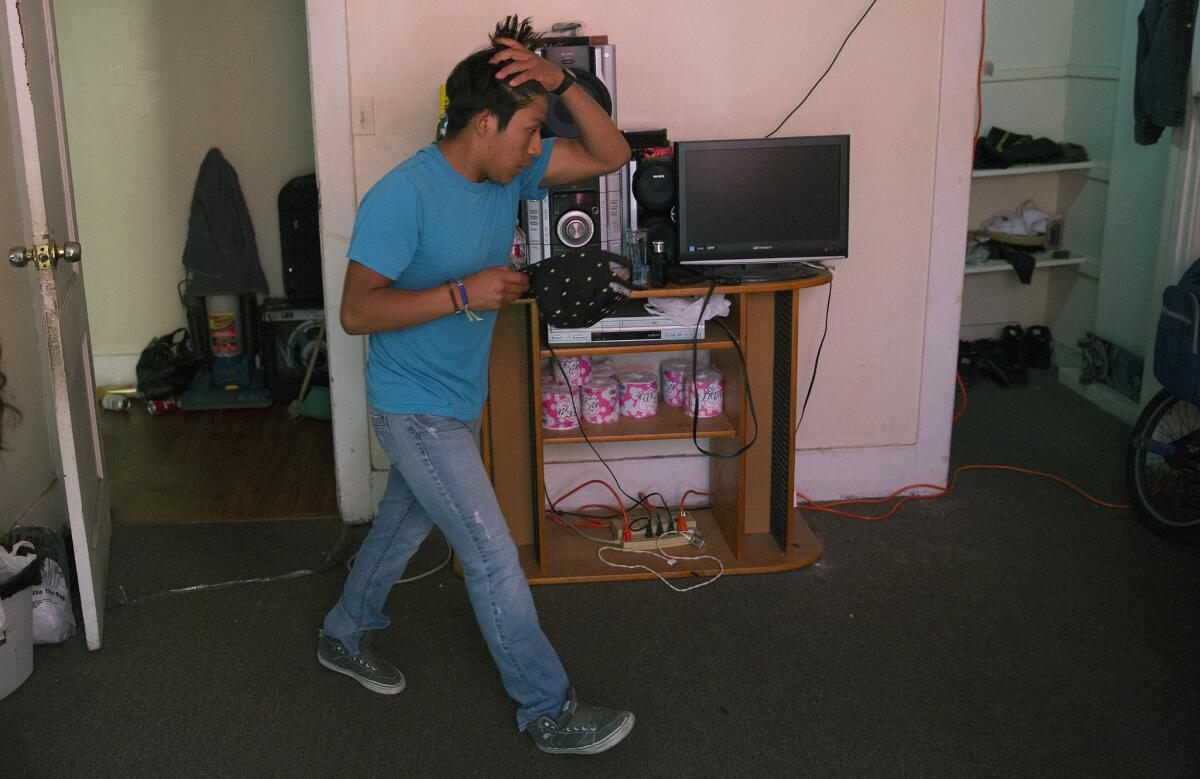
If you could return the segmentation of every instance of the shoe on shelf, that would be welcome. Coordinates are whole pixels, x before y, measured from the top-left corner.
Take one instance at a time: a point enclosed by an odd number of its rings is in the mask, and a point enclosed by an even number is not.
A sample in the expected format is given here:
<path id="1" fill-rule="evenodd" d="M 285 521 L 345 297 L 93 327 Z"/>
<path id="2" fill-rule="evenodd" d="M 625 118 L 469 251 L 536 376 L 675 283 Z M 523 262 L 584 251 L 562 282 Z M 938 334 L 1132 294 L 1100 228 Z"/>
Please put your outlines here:
<path id="1" fill-rule="evenodd" d="M 630 712 L 604 708 L 579 703 L 572 688 L 557 719 L 545 715 L 526 726 L 526 731 L 530 734 L 538 748 L 545 752 L 555 754 L 596 754 L 607 750 L 616 745 L 628 735 L 635 723 L 635 716 Z"/>
<path id="2" fill-rule="evenodd" d="M 397 694 L 405 688 L 405 678 L 398 668 L 376 653 L 370 646 L 372 637 L 370 633 L 366 634 L 360 642 L 359 652 L 351 655 L 340 641 L 324 635 L 322 631 L 319 635 L 317 658 L 322 665 L 334 671 L 351 677 L 370 690 L 382 694 Z"/>

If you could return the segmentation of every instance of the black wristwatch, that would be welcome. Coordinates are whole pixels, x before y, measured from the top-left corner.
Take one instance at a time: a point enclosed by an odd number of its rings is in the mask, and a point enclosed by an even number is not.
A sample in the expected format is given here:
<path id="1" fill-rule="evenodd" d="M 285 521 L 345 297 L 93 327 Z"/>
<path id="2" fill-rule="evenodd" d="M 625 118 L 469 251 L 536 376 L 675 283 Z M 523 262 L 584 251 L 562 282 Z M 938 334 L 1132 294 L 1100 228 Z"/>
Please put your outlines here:
<path id="1" fill-rule="evenodd" d="M 550 94 L 561 95 L 573 84 L 578 80 L 576 78 L 569 68 L 563 68 L 562 70 L 564 78 L 558 87 L 550 92 Z"/>

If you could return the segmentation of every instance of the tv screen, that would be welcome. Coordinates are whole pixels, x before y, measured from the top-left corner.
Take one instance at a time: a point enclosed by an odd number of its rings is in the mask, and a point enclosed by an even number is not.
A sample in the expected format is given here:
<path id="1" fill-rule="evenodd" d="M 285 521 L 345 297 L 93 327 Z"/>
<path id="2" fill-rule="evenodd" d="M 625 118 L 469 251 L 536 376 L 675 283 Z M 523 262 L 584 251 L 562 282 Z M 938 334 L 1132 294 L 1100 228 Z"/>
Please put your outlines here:
<path id="1" fill-rule="evenodd" d="M 725 265 L 790 262 L 841 258 L 847 255 L 848 220 L 849 135 L 742 140 L 683 141 L 676 144 L 678 178 L 679 260 L 682 264 Z"/>

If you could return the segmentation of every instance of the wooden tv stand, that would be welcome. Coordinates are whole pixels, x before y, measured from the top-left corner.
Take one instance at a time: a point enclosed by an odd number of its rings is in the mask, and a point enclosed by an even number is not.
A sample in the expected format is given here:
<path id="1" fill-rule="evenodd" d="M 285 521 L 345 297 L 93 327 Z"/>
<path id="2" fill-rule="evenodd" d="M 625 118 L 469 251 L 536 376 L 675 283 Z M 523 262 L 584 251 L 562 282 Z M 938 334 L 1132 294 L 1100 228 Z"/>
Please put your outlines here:
<path id="1" fill-rule="evenodd" d="M 795 358 L 800 296 L 805 289 L 830 283 L 829 273 L 802 280 L 716 287 L 731 300 L 731 313 L 723 319 L 745 356 L 758 423 L 758 440 L 747 452 L 733 459 L 710 458 L 710 509 L 688 511 L 689 523 L 698 526 L 706 541 L 702 553 L 690 546 L 669 550 L 676 555 L 709 554 L 721 559 L 726 575 L 777 572 L 806 566 L 821 558 L 821 545 L 793 507 L 797 369 Z M 485 405 L 481 439 L 482 453 L 530 584 L 547 584 L 655 578 L 650 572 L 608 567 L 597 558 L 597 545 L 547 518 L 543 476 L 545 447 L 585 442 L 580 430 L 552 431 L 542 429 L 540 415 L 540 359 L 551 357 L 535 303 L 531 301 L 504 308 L 497 321 L 490 364 L 490 395 Z M 706 449 L 721 453 L 732 453 L 750 441 L 755 431 L 735 343 L 711 321 L 701 344 L 725 378 L 725 415 L 700 422 L 701 437 L 707 438 Z M 658 417 L 583 428 L 593 443 L 691 438 L 691 420 L 683 412 L 660 403 Z M 690 354 L 691 342 L 554 347 L 557 356 L 644 353 Z M 719 569 L 710 559 L 668 566 L 646 556 L 611 552 L 605 556 L 622 563 L 650 563 L 666 577 L 709 576 Z M 632 293 L 634 298 L 705 295 L 708 285 L 671 286 Z M 597 478 L 611 478 L 597 461 Z"/>

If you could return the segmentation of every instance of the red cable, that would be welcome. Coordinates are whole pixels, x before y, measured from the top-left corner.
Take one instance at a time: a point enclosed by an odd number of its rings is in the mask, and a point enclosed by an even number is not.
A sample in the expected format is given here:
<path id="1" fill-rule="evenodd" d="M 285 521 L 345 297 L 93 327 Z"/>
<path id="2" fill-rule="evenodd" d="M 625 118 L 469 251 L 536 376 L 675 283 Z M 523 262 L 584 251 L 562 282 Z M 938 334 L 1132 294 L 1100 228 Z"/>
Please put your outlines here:
<path id="1" fill-rule="evenodd" d="M 606 482 L 602 480 L 595 479 L 582 483 L 550 503 L 552 512 L 557 512 L 557 504 L 584 487 L 593 484 L 599 484 L 604 486 L 613 496 L 620 509 L 623 519 L 623 539 L 628 542 L 632 539 L 632 535 L 629 525 L 628 515 L 619 497 L 614 489 Z"/>
<path id="2" fill-rule="evenodd" d="M 680 498 L 679 517 L 677 525 L 680 532 L 686 532 L 688 528 L 686 523 L 685 504 L 687 496 L 693 494 L 711 497 L 712 493 L 695 490 L 686 490 Z"/>
<path id="3" fill-rule="evenodd" d="M 982 125 L 982 75 L 984 64 L 986 33 L 986 0 L 982 0 L 981 23 L 981 33 L 980 52 L 977 76 L 977 122 L 972 142 L 972 159 L 974 156 L 974 151 Z"/>
<path id="4" fill-rule="evenodd" d="M 962 402 L 959 409 L 952 418 L 952 422 L 957 422 L 965 413 L 968 407 L 967 392 L 960 373 L 956 372 L 956 382 L 961 392 Z"/>
<path id="5" fill-rule="evenodd" d="M 1050 479 L 1066 486 L 1093 504 L 1103 508 L 1126 510 L 1131 509 L 1132 505 L 1112 503 L 1095 498 L 1068 481 L 1055 475 L 1030 469 L 1004 465 L 965 465 L 955 470 L 950 481 L 946 487 L 929 484 L 915 484 L 900 488 L 885 498 L 835 501 L 817 506 L 813 500 L 800 492 L 795 493 L 804 501 L 799 508 L 825 512 L 849 518 L 870 521 L 882 520 L 891 517 L 905 503 L 911 500 L 924 500 L 942 497 L 949 494 L 954 490 L 959 474 L 965 471 L 980 470 L 1005 470 Z M 865 515 L 839 511 L 832 507 L 858 504 L 873 505 L 887 502 L 911 489 L 925 489 L 934 490 L 933 494 L 912 495 L 903 496 L 889 511 L 881 515 Z"/>

